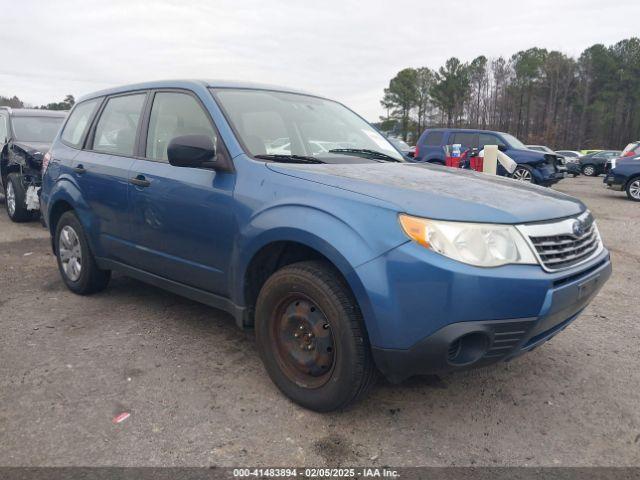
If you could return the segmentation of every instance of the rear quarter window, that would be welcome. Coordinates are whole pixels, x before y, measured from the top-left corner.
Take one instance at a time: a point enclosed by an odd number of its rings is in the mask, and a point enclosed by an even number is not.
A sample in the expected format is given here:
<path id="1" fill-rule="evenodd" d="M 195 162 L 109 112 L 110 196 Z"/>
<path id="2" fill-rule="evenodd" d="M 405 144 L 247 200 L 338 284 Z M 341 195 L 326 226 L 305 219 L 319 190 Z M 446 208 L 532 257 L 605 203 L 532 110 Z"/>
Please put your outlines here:
<path id="1" fill-rule="evenodd" d="M 439 146 L 443 143 L 444 132 L 440 131 L 433 131 L 426 134 L 424 141 L 424 145 L 433 146 Z"/>
<path id="2" fill-rule="evenodd" d="M 76 148 L 80 148 L 86 132 L 95 111 L 101 100 L 100 98 L 83 102 L 75 106 L 65 126 L 61 136 L 62 141 L 67 144 Z"/>

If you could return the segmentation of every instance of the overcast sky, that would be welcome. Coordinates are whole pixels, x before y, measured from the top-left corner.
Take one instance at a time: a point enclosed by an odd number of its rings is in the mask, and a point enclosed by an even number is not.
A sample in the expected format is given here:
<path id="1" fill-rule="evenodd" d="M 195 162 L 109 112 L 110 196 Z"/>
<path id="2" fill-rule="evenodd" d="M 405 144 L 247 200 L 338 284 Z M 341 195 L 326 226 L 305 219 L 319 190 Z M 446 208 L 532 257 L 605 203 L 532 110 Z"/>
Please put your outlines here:
<path id="1" fill-rule="evenodd" d="M 455 55 L 466 62 L 481 54 L 493 57 L 536 46 L 576 55 L 595 42 L 608 45 L 640 33 L 640 0 L 472 1 L 396 0 L 392 1 L 308 0 L 216 0 L 186 1 L 161 0 L 91 1 L 54 1 L 2 0 L 0 23 L 0 95 L 17 95 L 26 102 L 37 105 L 60 100 L 68 93 L 78 96 L 106 87 L 147 80 L 174 78 L 217 78 L 262 82 L 293 87 L 340 100 L 374 122 L 382 112 L 378 101 L 393 74 L 405 67 L 438 67 L 448 58 Z"/>

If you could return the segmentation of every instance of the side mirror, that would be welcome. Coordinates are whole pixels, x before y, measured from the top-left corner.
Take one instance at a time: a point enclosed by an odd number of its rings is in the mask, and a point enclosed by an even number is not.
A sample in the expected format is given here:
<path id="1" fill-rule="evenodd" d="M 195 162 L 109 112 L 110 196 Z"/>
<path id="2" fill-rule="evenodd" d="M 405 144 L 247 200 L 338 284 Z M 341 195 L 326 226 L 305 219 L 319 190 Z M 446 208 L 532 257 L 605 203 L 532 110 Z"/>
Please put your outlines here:
<path id="1" fill-rule="evenodd" d="M 168 159 L 170 164 L 174 166 L 185 167 L 213 167 L 215 164 L 215 147 L 211 138 L 206 135 L 187 135 L 176 137 L 170 141 L 167 150 Z"/>
<path id="2" fill-rule="evenodd" d="M 507 146 L 503 145 L 498 145 L 498 150 L 502 152 L 504 152 L 508 149 Z"/>

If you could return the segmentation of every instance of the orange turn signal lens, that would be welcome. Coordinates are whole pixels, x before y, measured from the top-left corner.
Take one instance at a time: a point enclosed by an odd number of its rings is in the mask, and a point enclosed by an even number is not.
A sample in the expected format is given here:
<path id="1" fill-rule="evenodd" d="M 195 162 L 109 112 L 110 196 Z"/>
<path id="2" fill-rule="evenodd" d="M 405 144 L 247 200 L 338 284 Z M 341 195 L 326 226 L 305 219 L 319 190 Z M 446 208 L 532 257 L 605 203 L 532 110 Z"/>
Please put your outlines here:
<path id="1" fill-rule="evenodd" d="M 427 227 L 424 219 L 422 219 L 403 214 L 399 214 L 399 221 L 406 235 L 413 240 L 425 247 L 430 248 L 430 245 L 427 239 Z"/>

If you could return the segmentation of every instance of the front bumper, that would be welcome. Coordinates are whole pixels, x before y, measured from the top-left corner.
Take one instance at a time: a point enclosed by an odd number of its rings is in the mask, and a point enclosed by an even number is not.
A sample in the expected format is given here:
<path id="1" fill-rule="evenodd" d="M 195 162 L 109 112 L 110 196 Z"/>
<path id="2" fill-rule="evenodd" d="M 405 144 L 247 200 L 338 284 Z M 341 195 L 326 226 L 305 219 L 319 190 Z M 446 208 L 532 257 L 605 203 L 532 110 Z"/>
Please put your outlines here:
<path id="1" fill-rule="evenodd" d="M 575 319 L 594 297 L 612 273 L 609 254 L 606 250 L 584 266 L 549 275 L 537 266 L 514 265 L 490 269 L 481 269 L 462 265 L 432 253 L 422 247 L 410 244 L 388 254 L 386 272 L 389 279 L 385 294 L 389 300 L 374 299 L 375 321 L 367 321 L 374 359 L 378 368 L 391 382 L 398 382 L 413 375 L 431 374 L 482 366 L 513 358 L 540 345 L 555 335 Z M 410 261 L 421 255 L 430 255 L 429 264 L 421 264 L 422 272 L 417 272 Z M 362 267 L 372 274 L 375 261 Z M 458 269 L 446 272 L 439 269 L 452 266 Z"/>
<path id="2" fill-rule="evenodd" d="M 567 172 L 565 168 L 561 171 L 557 171 L 552 173 L 547 173 L 541 176 L 537 183 L 544 186 L 549 186 L 554 184 L 567 177 Z"/>
<path id="3" fill-rule="evenodd" d="M 622 191 L 624 188 L 624 178 L 618 178 L 612 173 L 608 173 L 606 177 L 604 178 L 603 183 L 609 188 L 613 190 Z"/>
<path id="4" fill-rule="evenodd" d="M 581 168 L 579 163 L 573 162 L 567 162 L 566 167 L 567 167 L 567 171 L 569 174 L 576 175 L 581 175 Z"/>

